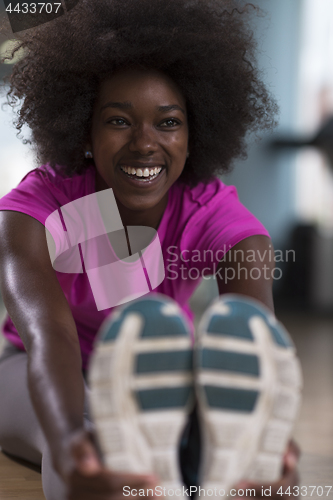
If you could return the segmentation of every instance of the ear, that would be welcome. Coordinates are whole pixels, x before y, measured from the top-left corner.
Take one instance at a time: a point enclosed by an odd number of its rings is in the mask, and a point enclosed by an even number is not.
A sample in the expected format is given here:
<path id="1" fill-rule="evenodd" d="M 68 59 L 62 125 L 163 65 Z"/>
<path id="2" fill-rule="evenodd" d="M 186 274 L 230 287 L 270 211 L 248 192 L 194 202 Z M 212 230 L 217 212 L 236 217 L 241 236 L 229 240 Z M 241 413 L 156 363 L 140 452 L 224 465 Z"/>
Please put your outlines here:
<path id="1" fill-rule="evenodd" d="M 88 141 L 85 145 L 84 155 L 86 159 L 90 159 L 93 158 L 92 150 L 91 145 Z"/>

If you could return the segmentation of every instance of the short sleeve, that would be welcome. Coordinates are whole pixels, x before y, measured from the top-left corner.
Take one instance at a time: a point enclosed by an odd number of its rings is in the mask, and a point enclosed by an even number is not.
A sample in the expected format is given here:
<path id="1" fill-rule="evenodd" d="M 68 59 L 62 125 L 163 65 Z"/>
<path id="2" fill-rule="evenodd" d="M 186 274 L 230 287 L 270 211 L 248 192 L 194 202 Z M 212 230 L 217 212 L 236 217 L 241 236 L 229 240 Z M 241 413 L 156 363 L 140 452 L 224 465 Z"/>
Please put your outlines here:
<path id="1" fill-rule="evenodd" d="M 2 198 L 0 200 L 0 210 L 5 210 L 16 211 L 27 214 L 36 219 L 44 225 L 46 220 L 51 213 L 70 202 L 92 192 L 94 188 L 94 173 L 92 169 L 88 169 L 85 175 L 78 175 L 71 177 L 65 177 L 58 172 L 53 171 L 49 166 L 43 166 L 29 172 L 22 180 L 19 185 Z"/>
<path id="2" fill-rule="evenodd" d="M 36 219 L 44 225 L 47 218 L 53 211 L 59 208 L 59 204 L 48 187 L 48 183 L 43 174 L 39 169 L 35 169 L 27 174 L 22 180 L 19 185 L 6 195 L 0 199 L 0 210 L 2 211 L 6 210 L 15 211 L 27 214 Z"/>
<path id="3" fill-rule="evenodd" d="M 187 255 L 190 263 L 194 263 L 198 269 L 209 268 L 213 271 L 213 264 L 217 265 L 226 253 L 239 242 L 251 236 L 258 235 L 263 235 L 269 237 L 269 233 L 259 220 L 239 201 L 235 186 L 226 186 L 219 181 L 220 187 L 215 195 L 206 205 L 202 206 L 189 221 L 183 235 L 181 242 L 181 252 L 187 251 Z"/>

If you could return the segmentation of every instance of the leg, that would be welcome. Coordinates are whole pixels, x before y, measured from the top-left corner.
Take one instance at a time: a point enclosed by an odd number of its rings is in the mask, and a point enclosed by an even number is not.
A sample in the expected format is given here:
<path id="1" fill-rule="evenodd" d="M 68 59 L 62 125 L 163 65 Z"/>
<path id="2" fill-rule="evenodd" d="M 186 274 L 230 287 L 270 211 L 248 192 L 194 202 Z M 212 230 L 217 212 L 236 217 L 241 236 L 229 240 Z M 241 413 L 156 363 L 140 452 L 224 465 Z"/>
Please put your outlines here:
<path id="1" fill-rule="evenodd" d="M 178 444 L 187 421 L 188 412 L 193 406 L 192 354 L 191 339 L 186 318 L 184 318 L 178 305 L 166 297 L 155 294 L 125 305 L 103 325 L 90 366 L 90 375 L 92 412 L 107 466 L 115 470 L 140 473 L 149 473 L 153 471 L 160 479 L 159 485 L 169 489 L 180 489 L 182 496 L 182 478 L 179 468 Z"/>
<path id="2" fill-rule="evenodd" d="M 27 380 L 27 354 L 21 352 L 10 346 L 7 350 L 7 355 L 1 359 L 0 366 L 0 445 L 3 450 L 14 456 L 21 458 L 38 465 L 42 465 L 42 476 L 43 490 L 47 500 L 66 500 L 66 486 L 56 472 L 53 467 L 50 451 L 32 405 L 29 394 Z M 85 420 L 87 427 L 89 422 Z M 88 391 L 86 388 L 86 396 Z"/>
<path id="3" fill-rule="evenodd" d="M 27 383 L 27 354 L 18 351 L 2 361 L 0 365 L 0 444 L 2 449 L 10 454 L 18 457 L 38 465 L 41 465 L 42 451 L 45 446 L 45 439 L 35 414 L 30 400 Z"/>
<path id="4" fill-rule="evenodd" d="M 67 489 L 65 484 L 55 470 L 54 470 L 50 451 L 48 447 L 46 447 L 42 457 L 42 483 L 44 495 L 47 500 L 63 500 L 67 499 L 66 493 Z"/>
<path id="5" fill-rule="evenodd" d="M 195 353 L 196 381 L 200 426 L 203 434 L 202 461 L 202 487 L 219 491 L 218 499 L 223 497 L 222 490 L 226 492 L 241 480 L 249 480 L 261 484 L 279 481 L 283 465 L 283 456 L 289 441 L 299 406 L 302 381 L 300 366 L 291 340 L 282 326 L 266 307 L 252 298 L 229 294 L 218 299 L 205 313 L 199 326 Z"/>

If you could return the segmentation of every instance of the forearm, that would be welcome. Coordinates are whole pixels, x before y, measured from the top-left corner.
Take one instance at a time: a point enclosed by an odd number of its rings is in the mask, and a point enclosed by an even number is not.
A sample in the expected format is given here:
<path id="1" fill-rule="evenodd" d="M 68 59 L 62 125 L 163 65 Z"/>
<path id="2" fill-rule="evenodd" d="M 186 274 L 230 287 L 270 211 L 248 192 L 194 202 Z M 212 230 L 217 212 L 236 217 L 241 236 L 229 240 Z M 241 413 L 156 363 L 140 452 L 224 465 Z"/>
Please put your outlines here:
<path id="1" fill-rule="evenodd" d="M 61 330 L 61 325 L 52 324 L 53 332 L 49 331 L 37 336 L 39 340 L 31 342 L 28 352 L 28 379 L 30 395 L 38 418 L 50 447 L 55 467 L 59 471 L 68 465 L 60 462 L 67 461 L 66 448 L 70 436 L 77 430 L 83 427 L 84 386 L 81 368 L 81 356 L 79 342 L 73 341 L 73 335 L 66 335 L 66 331 Z"/>
<path id="2" fill-rule="evenodd" d="M 259 235 L 244 239 L 232 248 L 221 262 L 218 268 L 221 273 L 217 275 L 219 291 L 220 295 L 227 293 L 231 293 L 240 294 L 254 298 L 264 304 L 274 312 L 273 296 L 272 292 L 273 276 L 275 265 L 272 249 L 272 244 L 268 237 Z M 251 259 L 246 259 L 250 253 Z"/>

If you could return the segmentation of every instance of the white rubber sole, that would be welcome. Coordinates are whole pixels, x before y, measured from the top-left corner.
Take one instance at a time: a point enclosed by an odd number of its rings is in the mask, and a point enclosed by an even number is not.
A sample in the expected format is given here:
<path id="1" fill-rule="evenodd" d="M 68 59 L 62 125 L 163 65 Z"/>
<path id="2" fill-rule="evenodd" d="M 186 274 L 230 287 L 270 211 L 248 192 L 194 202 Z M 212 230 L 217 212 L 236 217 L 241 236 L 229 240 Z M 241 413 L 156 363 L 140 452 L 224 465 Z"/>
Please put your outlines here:
<path id="1" fill-rule="evenodd" d="M 302 379 L 300 366 L 288 334 L 275 318 L 272 313 L 257 301 L 237 295 L 227 295 L 214 303 L 204 316 L 199 327 L 199 331 L 194 359 L 196 388 L 201 426 L 203 437 L 200 482 L 202 488 L 216 490 L 217 494 L 211 497 L 221 499 L 241 480 L 249 480 L 261 483 L 277 481 L 281 476 L 283 456 L 290 438 L 299 408 Z"/>
<path id="2" fill-rule="evenodd" d="M 178 460 L 178 450 L 179 440 L 194 400 L 192 365 L 192 348 L 190 335 L 179 306 L 174 302 L 157 295 L 136 301 L 122 308 L 104 324 L 93 354 L 89 371 L 89 381 L 91 389 L 91 411 L 96 427 L 98 439 L 104 458 L 106 466 L 113 470 L 140 474 L 155 473 L 160 480 L 159 486 L 174 490 L 183 486 Z"/>

